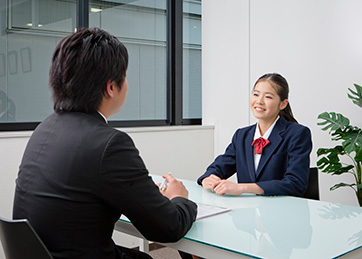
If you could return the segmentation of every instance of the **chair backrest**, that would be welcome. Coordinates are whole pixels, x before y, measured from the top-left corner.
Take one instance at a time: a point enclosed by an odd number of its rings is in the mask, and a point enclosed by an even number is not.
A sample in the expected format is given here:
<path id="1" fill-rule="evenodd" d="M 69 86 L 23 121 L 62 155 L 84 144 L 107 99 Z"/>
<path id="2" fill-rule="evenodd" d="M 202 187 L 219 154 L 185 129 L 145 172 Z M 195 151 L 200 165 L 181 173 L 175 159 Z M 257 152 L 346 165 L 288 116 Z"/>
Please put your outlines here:
<path id="1" fill-rule="evenodd" d="M 50 259 L 53 258 L 35 231 L 30 224 L 28 220 L 24 219 L 14 220 L 8 220 L 0 217 L 0 238 L 6 258 L 11 259 L 35 258 L 40 259 Z"/>
<path id="2" fill-rule="evenodd" d="M 319 200 L 319 185 L 318 168 L 314 167 L 312 168 L 310 168 L 309 180 L 307 189 L 304 195 L 304 198 Z"/>

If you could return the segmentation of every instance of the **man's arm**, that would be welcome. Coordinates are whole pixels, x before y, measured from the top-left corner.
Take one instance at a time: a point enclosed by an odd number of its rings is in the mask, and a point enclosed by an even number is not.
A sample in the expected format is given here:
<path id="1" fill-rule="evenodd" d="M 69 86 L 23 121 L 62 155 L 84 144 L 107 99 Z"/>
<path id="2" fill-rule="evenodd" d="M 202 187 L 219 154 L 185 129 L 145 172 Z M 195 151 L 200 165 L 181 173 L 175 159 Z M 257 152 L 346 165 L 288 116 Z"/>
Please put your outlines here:
<path id="1" fill-rule="evenodd" d="M 190 228 L 196 217 L 197 211 L 197 207 L 195 203 L 183 197 L 178 196 L 170 200 L 161 194 L 158 188 L 149 175 L 141 158 L 130 137 L 122 131 L 114 135 L 109 142 L 106 150 L 104 156 L 100 180 L 100 194 L 103 200 L 119 214 L 123 214 L 129 218 L 133 224 L 147 239 L 160 242 L 175 242 L 184 236 Z"/>

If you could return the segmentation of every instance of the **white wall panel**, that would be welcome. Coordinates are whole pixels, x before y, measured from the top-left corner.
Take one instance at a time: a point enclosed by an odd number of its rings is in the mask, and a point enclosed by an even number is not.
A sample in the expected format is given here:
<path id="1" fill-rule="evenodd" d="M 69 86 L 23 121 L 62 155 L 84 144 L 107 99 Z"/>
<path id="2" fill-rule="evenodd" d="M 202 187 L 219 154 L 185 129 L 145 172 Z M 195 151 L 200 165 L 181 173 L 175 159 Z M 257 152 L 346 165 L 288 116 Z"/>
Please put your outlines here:
<path id="1" fill-rule="evenodd" d="M 208 0 L 202 2 L 202 98 L 202 119 L 204 125 L 215 125 L 215 155 L 223 153 L 226 147 L 230 142 L 234 131 L 239 127 L 248 125 L 249 121 L 249 115 L 248 111 L 249 103 L 249 30 L 249 1 L 243 0 L 226 0 L 222 1 L 214 0 Z"/>

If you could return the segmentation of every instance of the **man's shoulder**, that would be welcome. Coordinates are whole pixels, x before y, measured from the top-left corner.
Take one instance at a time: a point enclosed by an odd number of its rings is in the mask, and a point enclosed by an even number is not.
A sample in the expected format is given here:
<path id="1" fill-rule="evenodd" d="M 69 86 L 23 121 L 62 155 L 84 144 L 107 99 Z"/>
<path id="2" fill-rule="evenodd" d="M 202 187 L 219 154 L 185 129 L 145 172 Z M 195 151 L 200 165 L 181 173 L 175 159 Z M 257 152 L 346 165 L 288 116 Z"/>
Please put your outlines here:
<path id="1" fill-rule="evenodd" d="M 91 114 L 79 112 L 70 112 L 58 113 L 54 112 L 54 113 L 50 115 L 41 123 L 39 125 L 35 131 L 58 131 L 66 133 L 72 133 L 72 135 L 82 135 L 83 137 L 87 136 L 92 138 L 96 141 L 98 138 L 105 139 L 113 138 L 120 139 L 130 139 L 129 135 L 126 133 L 113 127 L 108 125 L 102 116 L 96 113 Z"/>
<path id="2" fill-rule="evenodd" d="M 103 139 L 115 134 L 123 134 L 120 131 L 108 125 L 104 119 L 100 115 L 90 114 L 79 112 L 69 112 L 59 113 L 55 112 L 50 115 L 42 122 L 38 126 L 33 133 L 43 132 L 53 132 L 53 134 L 60 135 L 62 132 L 63 136 L 65 135 L 70 135 L 85 138 L 89 137 L 95 140 L 99 138 Z"/>

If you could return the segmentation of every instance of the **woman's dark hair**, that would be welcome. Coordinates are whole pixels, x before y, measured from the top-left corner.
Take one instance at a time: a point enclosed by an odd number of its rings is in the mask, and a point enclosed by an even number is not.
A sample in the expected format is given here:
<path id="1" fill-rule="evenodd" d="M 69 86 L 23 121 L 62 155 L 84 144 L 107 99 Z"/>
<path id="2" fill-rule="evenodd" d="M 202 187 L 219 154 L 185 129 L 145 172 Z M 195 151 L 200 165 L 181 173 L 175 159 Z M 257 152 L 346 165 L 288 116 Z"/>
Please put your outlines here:
<path id="1" fill-rule="evenodd" d="M 126 47 L 114 36 L 103 30 L 96 28 L 83 28 L 61 40 L 55 48 L 52 58 L 49 75 L 49 83 L 53 93 L 54 109 L 57 112 L 67 111 L 90 112 L 96 111 L 101 103 L 108 80 L 114 81 L 120 88 L 125 80 L 128 63 L 128 55 Z"/>
<path id="2" fill-rule="evenodd" d="M 282 76 L 280 74 L 274 73 L 269 73 L 262 76 L 258 79 L 254 85 L 254 89 L 256 85 L 256 84 L 262 81 L 268 81 L 271 85 L 276 91 L 282 101 L 283 101 L 288 98 L 289 92 L 289 88 L 287 80 Z M 288 102 L 287 106 L 282 110 L 279 112 L 280 117 L 281 116 L 288 121 L 298 123 L 296 119 L 294 118 L 290 104 Z"/>

